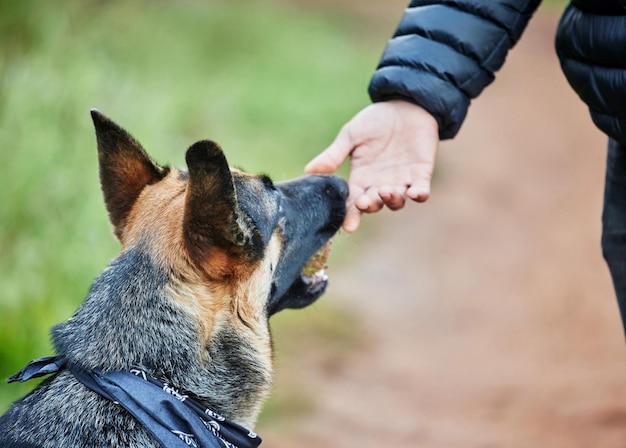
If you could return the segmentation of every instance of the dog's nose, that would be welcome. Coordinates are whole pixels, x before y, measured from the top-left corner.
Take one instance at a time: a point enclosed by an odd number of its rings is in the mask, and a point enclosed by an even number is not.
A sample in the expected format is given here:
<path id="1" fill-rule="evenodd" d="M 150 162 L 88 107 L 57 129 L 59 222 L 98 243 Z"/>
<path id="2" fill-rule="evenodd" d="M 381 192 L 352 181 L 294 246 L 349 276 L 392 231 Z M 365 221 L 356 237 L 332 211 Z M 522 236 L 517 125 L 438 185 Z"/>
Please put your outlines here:
<path id="1" fill-rule="evenodd" d="M 292 180 L 275 183 L 276 188 L 282 192 L 287 197 L 297 201 L 301 199 L 305 199 L 307 196 L 312 195 L 321 199 L 330 200 L 333 202 L 345 202 L 348 196 L 349 191 L 348 184 L 340 177 L 335 175 L 321 174 L 308 175 Z"/>

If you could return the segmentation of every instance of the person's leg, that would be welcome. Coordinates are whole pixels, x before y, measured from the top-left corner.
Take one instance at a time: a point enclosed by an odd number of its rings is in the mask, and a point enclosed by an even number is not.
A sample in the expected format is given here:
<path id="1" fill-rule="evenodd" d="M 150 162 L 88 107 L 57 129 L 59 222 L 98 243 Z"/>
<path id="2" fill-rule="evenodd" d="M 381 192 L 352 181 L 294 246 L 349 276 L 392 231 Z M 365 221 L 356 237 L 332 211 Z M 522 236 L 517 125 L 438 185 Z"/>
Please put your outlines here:
<path id="1" fill-rule="evenodd" d="M 606 173 L 604 200 L 604 206 L 602 218 L 602 248 L 604 257 L 609 267 L 618 301 L 622 322 L 626 332 L 626 148 L 613 140 L 609 140 Z"/>

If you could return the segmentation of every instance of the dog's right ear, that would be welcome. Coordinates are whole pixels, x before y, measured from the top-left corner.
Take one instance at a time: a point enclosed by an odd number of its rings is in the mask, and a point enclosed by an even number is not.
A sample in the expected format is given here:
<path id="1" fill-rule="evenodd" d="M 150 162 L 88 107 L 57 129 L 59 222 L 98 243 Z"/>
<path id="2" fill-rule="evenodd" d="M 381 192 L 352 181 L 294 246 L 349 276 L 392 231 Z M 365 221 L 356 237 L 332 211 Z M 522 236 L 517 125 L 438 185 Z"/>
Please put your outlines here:
<path id="1" fill-rule="evenodd" d="M 101 187 L 103 192 L 105 204 L 116 236 L 121 240 L 124 226 L 132 207 L 143 189 L 148 185 L 158 182 L 167 174 L 168 169 L 159 166 L 151 159 L 141 145 L 127 132 L 94 108 L 91 113 L 96 133 Z"/>
<path id="2" fill-rule="evenodd" d="M 232 174 L 222 150 L 217 144 L 211 141 L 199 141 L 190 147 L 186 154 L 189 176 L 186 198 L 184 220 L 183 224 L 186 243 L 189 253 L 195 262 L 210 268 L 212 274 L 223 277 L 231 275 L 244 260 L 249 261 L 261 256 L 263 248 L 262 237 L 239 207 Z"/>

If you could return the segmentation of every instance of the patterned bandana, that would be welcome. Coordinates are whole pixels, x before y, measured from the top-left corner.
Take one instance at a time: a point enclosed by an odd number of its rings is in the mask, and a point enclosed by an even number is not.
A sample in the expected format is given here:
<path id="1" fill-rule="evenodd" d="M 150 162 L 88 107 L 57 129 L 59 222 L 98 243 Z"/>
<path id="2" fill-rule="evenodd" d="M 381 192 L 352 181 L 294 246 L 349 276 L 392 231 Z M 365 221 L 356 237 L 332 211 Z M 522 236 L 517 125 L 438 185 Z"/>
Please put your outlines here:
<path id="1" fill-rule="evenodd" d="M 154 437 L 164 447 L 221 448 L 257 448 L 263 440 L 254 433 L 235 423 L 228 420 L 204 406 L 197 400 L 176 389 L 167 383 L 151 376 L 141 369 L 135 368 L 128 372 L 121 371 L 104 373 L 96 370 L 85 370 L 66 366 L 62 357 L 44 357 L 32 361 L 16 374 L 9 378 L 8 382 L 18 381 L 23 382 L 33 378 L 56 373 L 63 369 L 67 368 L 83 385 L 124 408 L 138 420 Z"/>

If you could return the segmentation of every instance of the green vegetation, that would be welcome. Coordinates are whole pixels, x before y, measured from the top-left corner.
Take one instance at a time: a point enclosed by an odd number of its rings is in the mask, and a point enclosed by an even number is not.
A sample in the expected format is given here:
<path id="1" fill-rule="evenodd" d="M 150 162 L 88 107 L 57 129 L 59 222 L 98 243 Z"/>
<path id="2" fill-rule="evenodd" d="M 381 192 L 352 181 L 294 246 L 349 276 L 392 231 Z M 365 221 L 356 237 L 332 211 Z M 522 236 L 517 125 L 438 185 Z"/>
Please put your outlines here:
<path id="1" fill-rule="evenodd" d="M 545 9 L 549 8 L 556 9 L 563 9 L 570 2 L 567 0 L 543 0 L 542 3 L 542 8 Z"/>
<path id="2" fill-rule="evenodd" d="M 95 140 L 88 111 L 95 106 L 130 131 L 160 163 L 184 166 L 184 150 L 194 141 L 208 137 L 221 143 L 233 165 L 268 174 L 278 180 L 301 175 L 303 164 L 332 140 L 340 125 L 368 101 L 365 88 L 384 42 L 369 45 L 354 21 L 327 13 L 295 10 L 271 1 L 185 1 L 175 2 L 69 1 L 60 2 L 0 0 L 0 261 L 0 382 L 34 358 L 51 354 L 48 331 L 56 323 L 68 318 L 85 296 L 91 281 L 116 253 L 119 247 L 111 234 L 98 185 Z M 22 385 L 0 384 L 0 411 L 33 387 L 33 383 Z"/>
<path id="3" fill-rule="evenodd" d="M 288 427 L 292 420 L 311 410 L 315 405 L 315 392 L 306 386 L 321 372 L 335 372 L 345 365 L 348 356 L 360 347 L 365 337 L 354 314 L 333 305 L 330 294 L 317 304 L 302 310 L 285 310 L 273 317 L 272 322 L 275 356 L 275 386 L 259 420 L 259 431 L 263 434 L 262 430 L 265 424 L 274 428 L 279 426 Z M 300 366 L 296 372 L 293 365 Z"/>

